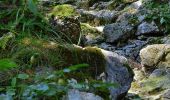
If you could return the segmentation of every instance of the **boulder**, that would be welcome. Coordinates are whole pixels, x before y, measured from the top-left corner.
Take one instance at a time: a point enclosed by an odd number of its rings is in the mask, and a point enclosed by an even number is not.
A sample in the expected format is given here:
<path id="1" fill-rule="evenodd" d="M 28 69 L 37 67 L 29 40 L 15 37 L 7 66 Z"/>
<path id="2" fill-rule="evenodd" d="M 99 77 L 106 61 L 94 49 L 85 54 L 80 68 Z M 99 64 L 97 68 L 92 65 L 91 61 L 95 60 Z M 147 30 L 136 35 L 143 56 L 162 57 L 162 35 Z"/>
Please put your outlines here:
<path id="1" fill-rule="evenodd" d="M 129 39 L 129 38 L 134 36 L 134 31 L 132 26 L 127 23 L 129 22 L 119 22 L 121 23 L 117 23 L 109 24 L 105 26 L 103 32 L 104 30 L 104 36 L 106 40 L 106 42 L 111 43 L 122 42 L 123 40 L 123 42 Z"/>
<path id="2" fill-rule="evenodd" d="M 153 45 L 149 45 L 141 50 L 140 53 L 141 63 L 146 70 L 158 68 L 166 68 L 170 67 L 170 45 L 168 44 L 155 44 Z"/>
<path id="3" fill-rule="evenodd" d="M 40 55 L 35 60 L 37 61 L 31 65 L 34 66 L 38 66 L 35 64 L 42 65 L 53 66 L 54 70 L 66 68 L 66 67 L 78 64 L 80 64 L 84 63 L 89 64 L 89 68 L 82 69 L 80 73 L 87 74 L 89 77 L 94 79 L 104 72 L 106 73 L 105 80 L 112 83 L 118 84 L 118 87 L 109 87 L 110 92 L 110 96 L 111 94 L 113 100 L 124 98 L 130 87 L 133 80 L 133 72 L 129 66 L 128 65 L 128 61 L 125 57 L 121 56 L 116 53 L 109 51 L 108 51 L 94 47 L 87 47 L 83 48 L 75 45 L 66 44 L 62 45 L 52 42 L 48 42 L 41 40 L 37 40 L 37 39 L 33 41 L 32 39 L 27 38 L 22 41 L 21 42 L 20 51 L 14 54 L 13 57 L 16 61 L 21 61 L 22 64 L 29 64 L 30 62 L 29 63 L 30 58 L 36 54 Z M 78 76 L 76 76 L 80 74 L 77 74 L 71 77 L 77 80 L 79 80 L 83 77 Z"/>
<path id="4" fill-rule="evenodd" d="M 120 100 L 125 97 L 126 93 L 127 93 L 131 86 L 131 82 L 133 81 L 133 72 L 129 66 L 128 65 L 128 61 L 125 57 L 121 56 L 116 53 L 108 51 L 106 51 L 102 50 L 103 55 L 104 54 L 106 61 L 106 76 L 107 74 L 106 80 L 107 82 L 116 83 L 120 86 L 116 88 L 109 87 L 111 88 L 109 88 L 112 99 L 113 100 Z"/>

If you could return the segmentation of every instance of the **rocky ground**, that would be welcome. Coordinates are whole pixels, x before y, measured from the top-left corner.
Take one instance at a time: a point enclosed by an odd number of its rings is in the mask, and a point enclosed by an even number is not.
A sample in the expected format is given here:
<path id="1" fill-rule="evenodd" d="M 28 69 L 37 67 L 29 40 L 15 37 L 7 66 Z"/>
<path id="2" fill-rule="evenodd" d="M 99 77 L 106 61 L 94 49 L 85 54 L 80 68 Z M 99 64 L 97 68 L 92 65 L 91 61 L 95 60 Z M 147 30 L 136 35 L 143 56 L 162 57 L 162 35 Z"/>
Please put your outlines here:
<path id="1" fill-rule="evenodd" d="M 126 99 L 131 100 L 169 100 L 170 98 L 170 59 L 169 57 L 170 53 L 169 37 L 165 30 L 156 22 L 153 20 L 146 20 L 146 17 L 151 13 L 150 10 L 145 7 L 145 3 L 151 1 L 133 0 L 124 0 L 120 1 L 114 0 L 59 0 L 57 3 L 61 5 L 55 7 L 50 14 L 54 15 L 50 22 L 62 32 L 67 33 L 69 38 L 70 36 L 76 45 L 76 43 L 84 47 L 89 46 L 94 46 L 108 51 L 102 51 L 104 55 L 106 55 L 107 62 L 105 75 L 106 81 L 117 82 L 122 86 L 118 89 L 109 89 L 113 100 L 119 100 L 125 97 Z M 134 79 L 132 72 L 129 71 L 127 67 L 125 69 L 125 63 L 130 66 L 134 73 Z M 81 94 L 77 90 L 75 94 L 69 91 L 68 96 L 69 99 L 69 94 L 76 95 Z M 79 37 L 79 33 L 81 33 L 81 38 L 80 42 L 76 41 Z M 103 100 L 99 96 L 92 100 Z M 49 5 L 51 1 L 47 1 L 43 4 Z M 68 17 L 64 19 L 60 18 L 65 15 Z M 163 3 L 169 3 L 165 0 L 162 0 Z M 69 100 L 73 100 L 71 96 Z M 158 0 L 153 2 L 160 2 Z M 78 100 L 80 99 L 73 99 Z"/>
<path id="2" fill-rule="evenodd" d="M 16 46 L 5 46 L 9 41 L 14 39 L 15 34 L 11 32 L 2 35 L 0 39 L 1 54 L 1 58 L 5 58 L 9 48 L 10 54 L 6 57 L 11 57 L 18 63 L 22 65 L 28 65 L 35 66 L 38 68 L 32 68 L 28 70 L 22 69 L 28 74 L 36 74 L 40 76 L 44 79 L 45 75 L 51 73 L 56 69 L 60 71 L 60 69 L 65 67 L 83 63 L 87 63 L 90 67 L 83 70 L 83 74 L 81 73 L 71 76 L 72 79 L 68 82 L 71 87 L 63 97 L 63 100 L 103 100 L 107 99 L 116 100 L 170 100 L 170 35 L 168 34 L 170 31 L 170 17 L 170 13 L 169 9 L 170 3 L 168 0 L 38 0 L 41 1 L 38 7 L 41 7 L 45 13 L 45 19 L 50 23 L 50 27 L 55 30 L 57 34 L 45 34 L 48 38 L 41 39 L 41 36 L 36 37 L 34 32 L 31 32 L 31 38 L 27 36 L 23 37 L 19 34 L 16 35 L 19 40 L 14 42 Z M 90 91 L 82 91 L 73 87 L 75 86 L 80 87 L 77 81 L 82 79 L 86 78 L 86 84 L 93 79 L 116 84 L 116 87 L 109 87 L 109 95 L 101 94 L 100 93 L 96 94 Z M 22 31 L 26 30 L 25 25 L 29 28 L 29 23 L 33 23 L 33 18 L 27 23 L 17 22 L 13 25 L 19 30 L 22 25 Z M 29 32 L 32 29 L 44 31 L 45 29 L 45 33 L 50 33 L 51 30 L 46 31 L 49 26 L 45 28 L 40 27 L 40 29 L 34 27 L 25 32 Z M 5 18 L 5 19 L 1 21 L 5 26 L 8 21 L 9 20 Z M 59 83 L 63 83 L 64 81 L 60 78 L 55 80 Z M 37 93 L 33 91 L 24 95 L 29 97 L 30 93 Z M 3 71 L 2 75 L 2 79 L 7 76 Z M 14 13 L 20 13 L 21 8 Z M 35 9 L 31 9 L 31 12 L 35 13 Z M 52 41 L 56 36 L 58 40 Z M 47 65 L 51 67 L 43 67 Z M 156 8 L 151 6 L 156 5 Z M 18 21 L 17 16 L 15 21 Z M 38 81 L 32 80 L 36 83 Z M 17 4 L 13 7 L 16 8 Z M 49 76 L 53 78 L 57 77 L 50 76 Z M 28 15 L 30 17 L 34 15 Z M 21 19 L 25 17 L 21 16 Z M 4 96 L 2 93 L 0 96 Z M 63 71 L 68 71 L 68 69 Z"/>

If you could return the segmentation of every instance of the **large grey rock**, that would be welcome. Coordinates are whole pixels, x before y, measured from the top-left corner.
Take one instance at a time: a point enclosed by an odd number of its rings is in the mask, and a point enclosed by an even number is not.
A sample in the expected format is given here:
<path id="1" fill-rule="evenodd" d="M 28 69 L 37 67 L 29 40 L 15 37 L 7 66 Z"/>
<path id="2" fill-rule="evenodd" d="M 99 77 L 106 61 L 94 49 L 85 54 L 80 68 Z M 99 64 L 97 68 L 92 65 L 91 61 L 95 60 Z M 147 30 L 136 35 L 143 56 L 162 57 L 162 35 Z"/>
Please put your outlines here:
<path id="1" fill-rule="evenodd" d="M 131 69 L 127 66 L 126 65 L 128 64 L 128 60 L 124 57 L 119 55 L 116 53 L 108 51 L 102 50 L 102 54 L 103 53 L 105 57 L 107 62 L 106 65 L 106 76 L 107 74 L 106 81 L 109 82 L 114 83 L 118 83 L 119 85 L 119 87 L 114 88 L 110 88 L 109 87 L 110 91 L 112 97 L 112 100 L 120 100 L 125 97 L 126 94 L 130 88 L 131 84 L 131 83 L 133 80 L 133 73 Z"/>
<path id="2" fill-rule="evenodd" d="M 162 68 L 166 68 L 170 67 L 170 45 L 168 44 L 157 44 L 153 45 L 149 45 L 145 48 L 144 48 L 140 51 L 141 63 L 144 67 L 144 68 L 149 69 Z"/>
<path id="3" fill-rule="evenodd" d="M 159 33 L 159 29 L 154 22 L 150 23 L 144 22 L 142 23 L 138 26 L 136 35 L 153 35 L 153 36 Z"/>
<path id="4" fill-rule="evenodd" d="M 127 40 L 128 38 L 133 36 L 134 35 L 134 31 L 132 26 L 127 23 L 129 22 L 120 22 L 122 23 L 117 23 L 109 24 L 105 26 L 103 32 L 104 30 L 104 34 L 106 41 L 106 42 L 113 43 Z"/>
<path id="5" fill-rule="evenodd" d="M 80 13 L 81 17 L 81 21 L 83 22 L 87 22 L 91 24 L 96 26 L 101 25 L 103 25 L 111 23 L 117 16 L 117 11 L 104 10 L 96 11 L 94 10 L 88 11 L 81 9 L 77 11 Z"/>
<path id="6" fill-rule="evenodd" d="M 70 89 L 72 90 L 69 90 L 66 96 L 63 100 L 102 100 L 104 99 L 92 93 L 82 92 L 79 91 L 74 89 Z"/>

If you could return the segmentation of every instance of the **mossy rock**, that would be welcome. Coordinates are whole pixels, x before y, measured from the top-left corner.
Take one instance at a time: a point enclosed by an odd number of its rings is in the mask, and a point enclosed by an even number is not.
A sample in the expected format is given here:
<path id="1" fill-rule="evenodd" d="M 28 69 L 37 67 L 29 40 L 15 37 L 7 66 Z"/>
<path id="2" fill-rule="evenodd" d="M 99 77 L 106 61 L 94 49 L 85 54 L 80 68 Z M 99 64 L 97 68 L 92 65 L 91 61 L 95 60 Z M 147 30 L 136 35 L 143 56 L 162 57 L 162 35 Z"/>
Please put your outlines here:
<path id="1" fill-rule="evenodd" d="M 62 5 L 58 5 L 54 7 L 50 14 L 51 15 L 62 17 L 76 16 L 78 16 L 79 15 L 74 7 L 68 4 L 64 4 Z"/>
<path id="2" fill-rule="evenodd" d="M 93 38 L 95 38 L 97 36 L 101 35 L 101 32 L 100 32 L 95 28 L 91 26 L 90 25 L 85 23 L 81 23 L 81 31 L 82 35 L 89 35 Z"/>
<path id="3" fill-rule="evenodd" d="M 13 55 L 13 59 L 15 59 L 21 65 L 32 65 L 32 67 L 41 66 L 51 66 L 57 69 L 62 69 L 69 66 L 73 65 L 80 64 L 84 63 L 89 64 L 89 68 L 88 68 L 82 71 L 85 72 L 86 72 L 93 76 L 98 75 L 104 71 L 105 67 L 105 62 L 106 62 L 102 53 L 100 49 L 99 48 L 91 47 L 82 48 L 80 47 L 68 44 L 63 45 L 55 43 L 45 41 L 41 40 L 37 40 L 38 44 L 33 41 L 36 39 L 32 39 L 24 38 L 20 45 L 19 43 L 19 47 L 20 49 Z M 32 58 L 34 58 L 35 62 L 34 60 L 32 64 Z M 28 42 L 25 42 L 26 41 Z"/>

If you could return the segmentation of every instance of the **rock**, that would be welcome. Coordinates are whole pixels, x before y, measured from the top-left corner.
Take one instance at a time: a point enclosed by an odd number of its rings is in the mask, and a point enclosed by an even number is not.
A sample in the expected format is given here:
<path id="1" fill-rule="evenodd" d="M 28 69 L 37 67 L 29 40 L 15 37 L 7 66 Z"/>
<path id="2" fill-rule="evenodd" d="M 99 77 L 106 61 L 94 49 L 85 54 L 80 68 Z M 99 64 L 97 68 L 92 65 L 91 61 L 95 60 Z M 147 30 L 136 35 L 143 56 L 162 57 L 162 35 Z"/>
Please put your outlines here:
<path id="1" fill-rule="evenodd" d="M 105 40 L 104 39 L 102 36 L 101 32 L 96 29 L 96 28 L 89 25 L 90 24 L 81 23 L 81 33 L 84 38 L 84 40 L 82 40 L 83 44 L 87 46 L 88 45 L 92 45 L 97 44 Z"/>
<path id="2" fill-rule="evenodd" d="M 158 68 L 166 68 L 170 67 L 170 45 L 168 44 L 157 44 L 153 45 L 148 45 L 148 46 L 144 48 L 140 51 L 141 63 L 146 70 Z"/>
<path id="3" fill-rule="evenodd" d="M 106 65 L 106 74 L 107 76 L 106 81 L 109 82 L 114 83 L 118 83 L 119 85 L 119 87 L 115 88 L 110 87 L 109 90 L 110 88 L 110 93 L 112 97 L 112 100 L 120 100 L 125 97 L 126 94 L 129 89 L 130 89 L 131 83 L 133 80 L 133 71 L 127 66 L 125 65 L 128 65 L 128 62 L 126 58 L 117 54 L 117 53 L 106 51 L 102 50 L 102 52 L 104 55 L 107 62 Z"/>
<path id="4" fill-rule="evenodd" d="M 129 90 L 134 93 L 138 93 L 138 95 L 142 98 L 140 99 L 149 100 L 165 100 L 170 97 L 169 96 L 168 90 L 170 89 L 170 84 L 169 86 L 170 82 L 170 69 L 158 69 L 154 71 L 153 71 L 151 75 L 147 78 L 146 75 L 142 80 L 138 80 L 134 82 L 133 81 L 132 88 Z"/>
<path id="5" fill-rule="evenodd" d="M 95 10 L 88 11 L 80 9 L 80 10 L 77 11 L 80 13 L 81 17 L 81 22 L 86 22 L 90 24 L 91 25 L 95 25 L 96 26 L 108 24 L 115 20 L 115 19 L 117 16 L 117 12 L 115 11 L 106 10 L 94 11 Z"/>
<path id="6" fill-rule="evenodd" d="M 170 44 L 170 35 L 167 36 L 162 38 L 161 41 L 163 44 Z"/>
<path id="7" fill-rule="evenodd" d="M 126 45 L 122 47 L 117 48 L 115 52 L 120 52 L 117 54 L 120 54 L 130 59 L 135 60 L 138 62 L 140 62 L 140 60 L 139 53 L 142 48 L 143 47 L 148 43 L 146 41 L 136 40 L 129 40 L 127 45 Z"/>
<path id="8" fill-rule="evenodd" d="M 138 26 L 136 35 L 149 35 L 154 36 L 158 34 L 159 32 L 159 30 L 155 23 L 153 21 L 151 24 L 146 22 L 141 23 L 139 26 Z"/>
<path id="9" fill-rule="evenodd" d="M 76 2 L 76 0 L 59 0 L 58 3 L 63 4 L 71 4 Z"/>
<path id="10" fill-rule="evenodd" d="M 113 51 L 117 48 L 116 47 L 107 43 L 102 43 L 97 47 L 104 49 L 104 50 Z"/>
<path id="11" fill-rule="evenodd" d="M 80 23 L 78 19 L 74 17 L 64 17 L 66 18 L 51 19 L 50 22 L 56 29 L 56 30 L 60 32 L 60 36 L 61 38 L 66 40 L 66 41 L 70 43 L 74 43 L 77 44 L 79 40 L 80 36 L 81 28 Z"/>
<path id="12" fill-rule="evenodd" d="M 130 24 L 134 26 L 136 26 L 142 22 L 145 18 L 147 16 L 148 10 L 146 9 L 142 6 L 143 4 L 141 0 L 137 1 L 131 4 L 125 8 L 123 8 L 125 9 L 121 11 L 119 16 L 117 20 L 115 21 L 118 22 L 128 21 L 129 23 Z"/>
<path id="13" fill-rule="evenodd" d="M 82 92 L 79 91 L 74 89 L 72 89 L 68 91 L 67 94 L 63 99 L 64 100 L 105 100 L 99 96 L 92 93 Z"/>
<path id="14" fill-rule="evenodd" d="M 164 69 L 156 69 L 150 74 L 149 78 L 160 77 L 166 74 L 166 70 Z"/>
<path id="15" fill-rule="evenodd" d="M 104 30 L 104 36 L 106 40 L 106 42 L 111 43 L 120 42 L 125 41 L 131 37 L 133 37 L 134 33 L 133 27 L 132 26 L 127 23 L 129 22 L 122 22 L 120 23 L 116 23 L 110 24 L 105 26 L 103 32 Z"/>
<path id="16" fill-rule="evenodd" d="M 89 1 L 91 0 L 77 0 L 76 5 L 78 8 L 85 9 L 89 9 L 90 6 Z"/>
<path id="17" fill-rule="evenodd" d="M 163 95 L 163 100 L 170 100 L 170 90 L 167 90 Z"/>
<path id="18" fill-rule="evenodd" d="M 95 3 L 92 7 L 89 8 L 92 10 L 96 10 L 94 9 L 99 10 L 107 9 L 110 4 L 110 2 L 104 2 L 103 1 Z"/>

